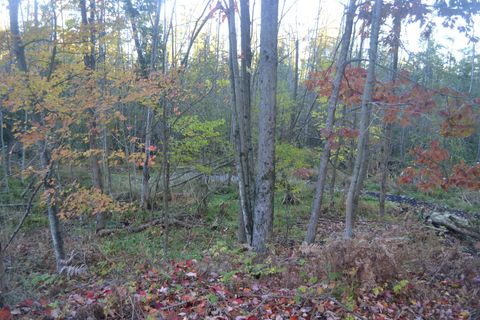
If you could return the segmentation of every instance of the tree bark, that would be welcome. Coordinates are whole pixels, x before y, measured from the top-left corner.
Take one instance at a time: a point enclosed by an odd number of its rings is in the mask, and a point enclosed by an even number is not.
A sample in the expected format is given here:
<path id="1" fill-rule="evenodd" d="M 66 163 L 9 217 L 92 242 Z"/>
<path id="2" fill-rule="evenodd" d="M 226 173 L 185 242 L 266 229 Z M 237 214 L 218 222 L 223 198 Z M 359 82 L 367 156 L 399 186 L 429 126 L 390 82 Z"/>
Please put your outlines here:
<path id="1" fill-rule="evenodd" d="M 143 77 L 147 77 L 147 62 L 144 55 L 140 39 L 138 34 L 138 30 L 136 22 L 136 17 L 137 13 L 135 9 L 132 4 L 131 0 L 125 0 L 125 10 L 128 17 L 130 21 L 135 48 L 137 54 L 137 58 L 140 69 L 140 73 Z"/>
<path id="2" fill-rule="evenodd" d="M 276 111 L 277 70 L 278 58 L 277 46 L 278 26 L 278 0 L 262 0 L 261 5 L 261 23 L 260 46 L 259 77 L 260 103 L 259 126 L 259 138 L 256 177 L 256 197 L 254 215 L 254 222 L 252 246 L 256 252 L 263 253 L 266 249 L 266 242 L 273 224 L 274 206 L 275 164 L 275 145 Z"/>
<path id="3" fill-rule="evenodd" d="M 88 112 L 90 119 L 88 136 L 89 140 L 89 146 L 91 154 L 90 159 L 93 187 L 102 193 L 104 192 L 102 171 L 101 170 L 99 157 L 98 136 L 99 131 L 96 120 L 97 114 L 97 110 L 94 108 L 88 108 Z M 87 5 L 86 0 L 80 0 L 81 20 L 84 31 L 88 30 L 90 36 L 89 43 L 91 47 L 90 51 L 84 55 L 84 64 L 89 76 L 93 76 L 93 72 L 95 69 L 95 35 L 94 31 L 95 15 L 95 4 L 94 0 L 90 0 L 90 18 L 87 17 Z M 105 228 L 106 224 L 106 213 L 98 213 L 96 216 L 96 232 L 97 232 Z"/>
<path id="4" fill-rule="evenodd" d="M 8 193 L 9 191 L 9 183 L 8 176 L 9 178 L 8 165 L 9 167 L 8 160 L 7 147 L 5 143 L 4 136 L 4 123 L 3 110 L 1 106 L 0 107 L 0 145 L 2 152 L 2 163 L 4 178 L 4 192 Z"/>
<path id="5" fill-rule="evenodd" d="M 392 142 L 391 144 L 393 125 L 390 123 L 385 123 L 384 128 L 383 158 L 382 161 L 382 170 L 380 184 L 379 211 L 380 216 L 383 216 L 385 213 L 385 198 L 387 191 L 387 180 L 389 171 L 388 168 L 388 163 L 390 158 L 391 150 Z M 401 17 L 397 15 L 394 17 L 393 24 L 394 39 L 392 51 L 392 81 L 394 85 L 397 76 L 398 64 L 398 59 L 400 43 L 401 27 Z"/>
<path id="6" fill-rule="evenodd" d="M 350 0 L 346 15 L 345 31 L 342 38 L 342 42 L 339 59 L 336 70 L 332 93 L 329 99 L 327 117 L 325 128 L 329 135 L 333 133 L 335 113 L 343 77 L 347 62 L 348 52 L 349 54 L 350 41 L 356 9 L 356 0 Z M 316 193 L 314 199 L 310 218 L 305 239 L 305 242 L 310 244 L 315 241 L 317 226 L 323 200 L 328 163 L 330 157 L 331 145 L 329 137 L 327 136 L 320 162 L 319 170 L 316 187 Z"/>
<path id="7" fill-rule="evenodd" d="M 150 174 L 149 164 L 150 154 L 150 149 L 152 137 L 152 123 L 154 114 L 152 108 L 147 107 L 147 116 L 145 126 L 145 159 L 143 164 L 142 173 L 141 201 L 141 205 L 144 209 L 148 208 L 150 197 L 150 188 L 149 184 Z M 153 36 L 152 51 L 149 72 L 150 76 L 155 70 L 158 48 L 159 26 L 161 7 L 161 0 L 157 0 L 156 5 L 156 11 L 155 20 L 152 38 Z M 132 24 L 133 29 L 134 24 Z"/>
<path id="8" fill-rule="evenodd" d="M 164 241 L 164 253 L 166 256 L 168 251 L 169 235 L 169 204 L 168 200 L 170 195 L 170 175 L 169 152 L 169 136 L 170 136 L 168 120 L 169 115 L 169 111 L 168 107 L 166 103 L 164 103 L 163 114 L 163 127 L 162 142 L 163 146 L 162 151 L 163 182 L 163 211 L 165 228 Z"/>
<path id="9" fill-rule="evenodd" d="M 249 43 L 250 36 L 243 35 L 246 32 L 250 32 L 248 20 L 249 16 L 247 12 L 242 18 L 242 47 L 244 46 L 246 50 L 245 56 L 242 60 L 242 72 L 239 71 L 237 56 L 237 47 L 235 21 L 235 9 L 228 10 L 230 66 L 232 93 L 232 101 L 234 108 L 234 135 L 236 147 L 236 165 L 239 185 L 240 205 L 243 222 L 243 225 L 238 225 L 245 228 L 246 242 L 251 245 L 253 232 L 253 203 L 254 199 L 253 178 L 253 150 L 251 142 L 250 101 L 250 82 L 249 65 L 251 62 Z M 249 6 L 242 1 L 241 9 L 249 11 Z M 235 8 L 234 0 L 230 0 L 229 4 L 230 8 Z M 245 76 L 242 80 L 241 75 Z M 248 88 L 244 87 L 248 84 Z"/>
<path id="10" fill-rule="evenodd" d="M 63 237 L 59 219 L 58 216 L 58 209 L 55 203 L 56 190 L 54 185 L 52 185 L 52 181 L 50 178 L 52 174 L 51 169 L 50 170 L 47 174 L 47 176 L 44 180 L 44 189 L 46 193 L 46 198 L 47 212 L 49 223 L 49 227 L 52 239 L 56 263 L 56 271 L 60 274 L 64 265 L 64 254 Z M 41 162 L 43 168 L 53 168 L 50 164 L 51 158 L 50 160 L 47 142 L 43 142 L 43 149 L 41 153 Z"/>
<path id="11" fill-rule="evenodd" d="M 149 166 L 150 152 L 152 133 L 152 128 L 151 128 L 153 112 L 151 108 L 147 106 L 147 114 L 145 124 L 145 141 L 144 145 L 145 151 L 145 158 L 143 163 L 142 172 L 141 198 L 140 204 L 142 208 L 147 209 L 149 204 L 150 194 L 150 189 L 149 185 L 150 173 Z"/>
<path id="12" fill-rule="evenodd" d="M 350 239 L 353 235 L 354 200 L 358 184 L 360 180 L 362 162 L 365 158 L 366 144 L 368 140 L 368 135 L 371 110 L 371 103 L 375 82 L 375 66 L 377 59 L 378 38 L 380 26 L 380 18 L 382 6 L 382 0 L 376 0 L 373 10 L 369 52 L 369 63 L 366 82 L 362 98 L 361 116 L 360 123 L 360 132 L 357 144 L 357 153 L 355 159 L 352 176 L 347 194 L 346 205 L 346 214 L 345 237 Z"/>
<path id="13" fill-rule="evenodd" d="M 251 67 L 252 59 L 251 46 L 250 29 L 251 25 L 250 16 L 250 9 L 249 0 L 240 0 L 241 18 L 241 68 L 240 73 L 241 85 L 240 90 L 243 94 L 243 125 L 245 129 L 245 147 L 244 147 L 246 154 L 248 184 L 247 185 L 248 197 L 254 201 L 253 170 L 254 166 L 253 161 L 253 149 L 251 127 Z"/>
<path id="14" fill-rule="evenodd" d="M 6 278 L 5 275 L 4 257 L 2 244 L 0 242 L 0 308 L 4 308 L 3 307 L 5 303 L 5 295 L 7 292 Z"/>
<path id="15" fill-rule="evenodd" d="M 17 61 L 17 66 L 20 71 L 24 72 L 28 71 L 24 45 L 23 45 L 19 27 L 18 19 L 18 15 L 20 0 L 9 0 L 10 29 L 12 36 L 12 50 L 15 57 Z"/>
<path id="16" fill-rule="evenodd" d="M 472 42 L 472 46 L 471 65 L 471 73 L 470 77 L 469 94 L 471 94 L 473 89 L 475 77 L 475 57 L 476 41 L 470 41 Z M 474 31 L 473 27 L 475 26 L 472 26 L 472 37 L 474 37 Z"/>
<path id="17" fill-rule="evenodd" d="M 330 184 L 329 189 L 329 193 L 330 203 L 329 207 L 332 212 L 335 206 L 335 187 L 337 179 L 337 172 L 338 162 L 340 154 L 341 148 L 337 148 L 335 154 L 333 162 L 333 166 Z M 342 126 L 345 126 L 346 118 L 347 117 L 346 106 L 344 105 L 342 109 Z M 339 146 L 343 145 L 344 141 L 343 137 L 339 137 Z"/>

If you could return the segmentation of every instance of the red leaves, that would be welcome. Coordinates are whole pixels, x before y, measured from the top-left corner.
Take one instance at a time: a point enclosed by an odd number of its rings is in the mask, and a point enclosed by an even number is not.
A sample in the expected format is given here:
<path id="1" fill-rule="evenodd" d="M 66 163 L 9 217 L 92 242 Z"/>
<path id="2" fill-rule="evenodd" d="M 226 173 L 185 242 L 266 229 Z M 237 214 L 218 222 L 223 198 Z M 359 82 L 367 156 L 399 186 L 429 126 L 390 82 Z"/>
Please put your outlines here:
<path id="1" fill-rule="evenodd" d="M 354 139 L 358 137 L 359 135 L 359 130 L 345 127 L 343 127 L 338 129 L 338 135 L 345 138 Z"/>
<path id="2" fill-rule="evenodd" d="M 294 171 L 293 175 L 298 178 L 303 180 L 307 180 L 311 179 L 314 175 L 314 173 L 311 169 L 305 168 L 299 168 Z"/>
<path id="3" fill-rule="evenodd" d="M 470 136 L 474 134 L 475 130 L 476 118 L 478 118 L 478 112 L 475 114 L 471 105 L 464 104 L 457 108 L 451 107 L 447 109 L 449 110 L 440 112 L 441 116 L 445 117 L 445 120 L 441 126 L 441 132 L 443 136 L 450 137 L 458 137 L 465 138 Z"/>
<path id="4" fill-rule="evenodd" d="M 455 165 L 453 169 L 453 172 L 450 178 L 450 183 L 458 187 L 474 190 L 480 190 L 480 164 L 477 164 L 471 167 L 469 167 L 462 159 L 459 164 Z"/>
<path id="5" fill-rule="evenodd" d="M 13 315 L 12 315 L 8 306 L 6 306 L 1 309 L 0 310 L 0 320 L 13 320 Z"/>
<path id="6" fill-rule="evenodd" d="M 422 190 L 428 190 L 438 188 L 447 189 L 450 187 L 456 187 L 476 190 L 480 189 L 480 163 L 470 167 L 462 160 L 458 164 L 454 165 L 452 170 L 448 170 L 448 160 L 451 158 L 449 152 L 441 147 L 438 140 L 434 140 L 431 144 L 430 149 L 424 149 L 419 146 L 415 147 L 410 153 L 414 158 L 415 168 L 411 167 L 406 168 L 397 181 L 402 184 L 416 184 Z"/>
<path id="7" fill-rule="evenodd" d="M 401 76 L 399 79 L 391 82 L 377 82 L 374 89 L 373 100 L 375 104 L 384 110 L 384 121 L 387 123 L 399 122 L 401 126 L 408 126 L 412 117 L 418 117 L 424 114 L 431 113 L 436 106 L 434 99 L 435 92 L 417 84 L 411 84 L 404 72 L 398 72 Z M 345 70 L 339 94 L 339 98 L 341 102 L 348 106 L 360 105 L 362 101 L 362 97 L 366 79 L 366 69 L 350 67 Z M 316 90 L 321 97 L 329 97 L 333 89 L 333 75 L 332 68 L 323 71 L 311 73 L 309 79 L 305 81 L 306 88 L 311 91 Z"/>
<path id="8" fill-rule="evenodd" d="M 440 188 L 447 189 L 448 187 L 448 180 L 445 176 L 445 165 L 444 161 L 449 158 L 449 154 L 447 150 L 440 147 L 440 142 L 436 140 L 431 143 L 430 149 L 424 149 L 419 146 L 410 151 L 410 154 L 415 157 L 414 161 L 416 168 L 407 168 L 402 174 L 399 179 L 399 183 L 414 183 L 422 190 L 427 190 L 442 187 Z"/>

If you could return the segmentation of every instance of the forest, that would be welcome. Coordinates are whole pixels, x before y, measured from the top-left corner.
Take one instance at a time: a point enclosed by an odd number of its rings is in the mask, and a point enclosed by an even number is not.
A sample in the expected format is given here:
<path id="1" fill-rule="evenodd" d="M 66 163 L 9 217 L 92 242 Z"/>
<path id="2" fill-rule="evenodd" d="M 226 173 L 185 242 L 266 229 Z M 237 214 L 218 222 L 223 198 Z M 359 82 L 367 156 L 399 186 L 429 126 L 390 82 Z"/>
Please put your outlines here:
<path id="1" fill-rule="evenodd" d="M 27 319 L 279 319 L 480 319 L 480 55 L 478 47 L 480 24 L 480 2 L 471 0 L 0 0 L 0 320 Z"/>

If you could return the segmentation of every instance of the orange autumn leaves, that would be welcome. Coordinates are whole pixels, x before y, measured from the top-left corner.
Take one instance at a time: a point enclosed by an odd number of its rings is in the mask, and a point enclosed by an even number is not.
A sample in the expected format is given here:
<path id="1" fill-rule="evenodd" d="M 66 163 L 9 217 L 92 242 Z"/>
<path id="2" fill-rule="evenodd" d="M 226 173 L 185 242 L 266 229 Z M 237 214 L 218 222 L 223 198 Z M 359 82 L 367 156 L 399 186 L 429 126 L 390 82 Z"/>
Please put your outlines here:
<path id="1" fill-rule="evenodd" d="M 480 162 L 472 166 L 467 165 L 463 160 L 453 166 L 449 165 L 450 153 L 445 149 L 441 147 L 438 140 L 432 141 L 429 149 L 425 149 L 419 146 L 415 147 L 410 153 L 414 158 L 415 167 L 411 166 L 404 170 L 399 178 L 399 183 L 404 184 L 414 184 L 420 189 L 426 191 L 440 187 L 445 190 L 451 187 L 456 187 L 474 190 L 480 189 Z"/>
<path id="2" fill-rule="evenodd" d="M 383 82 L 377 81 L 373 95 L 372 103 L 383 111 L 383 118 L 384 122 L 389 123 L 399 122 L 404 127 L 409 125 L 411 117 L 419 117 L 420 115 L 432 112 L 436 106 L 434 99 L 434 92 L 416 84 L 411 84 L 405 71 L 400 73 L 395 82 Z M 339 100 L 344 104 L 348 106 L 360 105 L 365 84 L 366 78 L 366 69 L 358 67 L 349 67 L 345 71 L 339 95 Z M 309 78 L 305 83 L 308 90 L 316 90 L 320 96 L 329 97 L 333 89 L 333 67 L 324 71 L 311 73 Z"/>
<path id="3" fill-rule="evenodd" d="M 379 113 L 384 123 L 392 124 L 397 123 L 404 128 L 410 125 L 413 118 L 424 116 L 431 117 L 441 101 L 446 109 L 438 112 L 441 121 L 439 133 L 444 137 L 457 138 L 465 138 L 474 134 L 480 119 L 478 108 L 480 104 L 480 99 L 470 101 L 467 96 L 448 88 L 442 88 L 438 90 L 431 90 L 410 81 L 407 72 L 400 71 L 395 81 L 386 82 L 376 81 L 372 102 L 375 111 Z M 429 150 L 416 146 L 410 153 L 413 158 L 413 166 L 407 167 L 399 178 L 399 182 L 414 184 L 423 190 L 438 188 L 458 187 L 476 190 L 480 189 L 480 164 L 470 166 L 462 160 L 453 165 L 448 151 L 440 147 L 440 143 L 436 140 L 431 143 Z M 339 99 L 344 105 L 352 107 L 361 104 L 362 94 L 366 79 L 366 70 L 358 67 L 348 67 L 345 72 L 339 94 Z M 309 90 L 317 92 L 320 96 L 329 97 L 333 89 L 333 68 L 324 71 L 312 73 L 305 84 Z M 339 141 L 335 137 L 355 138 L 359 132 L 352 128 L 339 128 L 331 133 L 324 129 L 320 133 L 334 145 Z"/>

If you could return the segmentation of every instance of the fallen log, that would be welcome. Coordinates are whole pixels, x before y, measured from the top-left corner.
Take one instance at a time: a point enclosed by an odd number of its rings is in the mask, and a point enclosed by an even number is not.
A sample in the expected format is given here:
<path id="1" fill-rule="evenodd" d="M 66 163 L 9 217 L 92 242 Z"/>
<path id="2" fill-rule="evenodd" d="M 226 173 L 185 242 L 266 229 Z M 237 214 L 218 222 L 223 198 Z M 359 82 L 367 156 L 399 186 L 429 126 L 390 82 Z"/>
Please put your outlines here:
<path id="1" fill-rule="evenodd" d="M 474 226 L 473 222 L 457 215 L 447 212 L 433 212 L 427 217 L 426 221 L 437 227 L 444 227 L 450 231 L 471 237 L 475 239 L 480 240 L 480 227 Z"/>
<path id="2" fill-rule="evenodd" d="M 136 233 L 141 232 L 151 227 L 160 225 L 163 227 L 164 219 L 155 219 L 137 226 L 133 227 L 128 226 L 121 228 L 102 229 L 97 232 L 97 236 L 103 237 L 115 234 L 126 231 L 128 233 Z M 189 224 L 179 220 L 170 218 L 169 225 L 174 225 L 181 226 L 187 228 L 191 228 L 193 224 Z"/>

